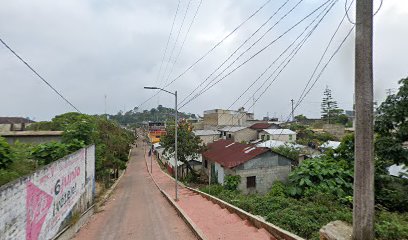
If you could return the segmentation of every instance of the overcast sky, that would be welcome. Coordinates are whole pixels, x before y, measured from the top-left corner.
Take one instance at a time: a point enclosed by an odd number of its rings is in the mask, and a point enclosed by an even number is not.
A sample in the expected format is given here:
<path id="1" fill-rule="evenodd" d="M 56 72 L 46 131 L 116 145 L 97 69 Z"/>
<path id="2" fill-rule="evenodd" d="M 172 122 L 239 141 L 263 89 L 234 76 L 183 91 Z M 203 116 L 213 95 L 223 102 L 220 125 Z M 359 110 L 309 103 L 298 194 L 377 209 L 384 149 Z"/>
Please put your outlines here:
<path id="1" fill-rule="evenodd" d="M 267 0 L 204 0 L 176 64 L 172 67 L 195 11 L 201 0 L 191 0 L 177 46 L 173 47 L 189 0 L 181 0 L 180 6 L 160 77 L 158 75 L 178 0 L 74 0 L 66 1 L 44 0 L 0 0 L 0 37 L 25 59 L 57 89 L 84 113 L 99 114 L 104 113 L 104 96 L 107 95 L 107 111 L 112 114 L 124 109 L 133 109 L 152 95 L 155 91 L 143 90 L 143 86 L 162 86 L 167 79 L 172 80 L 199 58 L 261 6 Z M 297 100 L 333 33 L 345 12 L 345 0 L 339 0 L 291 61 L 255 104 L 255 117 L 270 116 L 287 117 L 290 112 L 291 99 Z M 58 114 L 73 110 L 2 45 L 0 45 L 0 80 L 1 86 L 0 103 L 0 116 L 22 116 L 42 120 L 47 120 Z M 375 18 L 374 62 L 375 99 L 380 102 L 384 100 L 388 88 L 396 89 L 398 80 L 408 76 L 407 58 L 408 54 L 408 0 L 386 0 Z M 180 110 L 202 115 L 203 110 L 228 107 L 280 54 L 304 29 L 318 13 L 317 12 L 243 66 Z M 324 89 L 328 86 L 342 109 L 352 109 L 354 85 L 354 31 L 296 111 L 309 117 L 318 117 L 320 113 L 320 103 Z M 272 0 L 268 5 L 198 64 L 167 88 L 171 91 L 178 90 L 180 101 L 203 81 L 245 40 L 287 0 Z M 298 7 L 234 64 L 226 73 L 268 44 L 326 0 L 303 0 Z M 247 48 L 292 7 L 300 0 L 289 0 L 286 6 L 232 58 L 230 62 Z M 279 61 L 232 108 L 251 107 L 254 92 L 279 64 Z M 161 94 L 140 107 L 148 110 L 160 104 L 172 108 L 174 100 L 171 95 Z M 346 19 L 328 52 L 328 56 L 336 49 L 352 25 Z M 254 97 L 258 98 L 270 82 L 266 83 Z M 354 20 L 354 6 L 349 17 Z M 375 0 L 375 9 L 379 4 L 379 0 Z M 167 77 L 172 68 L 172 75 Z M 173 55 L 169 61 L 171 51 Z"/>

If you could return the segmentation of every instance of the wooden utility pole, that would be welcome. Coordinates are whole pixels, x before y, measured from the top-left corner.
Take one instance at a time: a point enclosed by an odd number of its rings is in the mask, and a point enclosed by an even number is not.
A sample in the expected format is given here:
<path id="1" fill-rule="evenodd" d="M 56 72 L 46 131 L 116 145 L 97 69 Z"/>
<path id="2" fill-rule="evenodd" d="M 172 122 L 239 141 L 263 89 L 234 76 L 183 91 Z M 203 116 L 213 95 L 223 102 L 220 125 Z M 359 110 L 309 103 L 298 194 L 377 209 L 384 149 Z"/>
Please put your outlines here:
<path id="1" fill-rule="evenodd" d="M 294 114 L 294 99 L 291 99 L 292 113 L 291 111 L 292 115 L 291 113 L 292 117 L 292 122 L 295 121 Z"/>
<path id="2" fill-rule="evenodd" d="M 358 240 L 370 240 L 374 239 L 374 159 L 373 136 L 373 63 L 372 59 L 373 53 L 373 0 L 357 0 L 356 5 L 356 28 L 355 51 L 355 73 L 356 113 L 355 148 L 354 194 L 353 201 L 353 239 Z"/>

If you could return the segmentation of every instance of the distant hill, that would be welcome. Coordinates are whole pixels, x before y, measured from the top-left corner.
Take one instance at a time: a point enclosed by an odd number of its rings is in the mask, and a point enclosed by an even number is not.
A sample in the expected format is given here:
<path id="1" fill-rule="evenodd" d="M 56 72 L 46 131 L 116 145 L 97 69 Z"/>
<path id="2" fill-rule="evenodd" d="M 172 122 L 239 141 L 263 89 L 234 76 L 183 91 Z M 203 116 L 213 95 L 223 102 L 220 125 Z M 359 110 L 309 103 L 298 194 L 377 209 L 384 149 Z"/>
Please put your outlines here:
<path id="1" fill-rule="evenodd" d="M 166 121 L 174 119 L 174 112 L 175 112 L 173 108 L 166 108 L 161 105 L 157 105 L 159 107 L 148 110 L 139 111 L 135 108 L 136 109 L 126 112 L 121 111 L 115 115 L 108 115 L 110 119 L 116 121 L 122 125 L 130 125 L 139 124 L 145 121 Z M 179 118 L 183 118 L 187 119 L 191 118 L 196 119 L 197 117 L 195 114 L 180 112 L 178 114 Z"/>

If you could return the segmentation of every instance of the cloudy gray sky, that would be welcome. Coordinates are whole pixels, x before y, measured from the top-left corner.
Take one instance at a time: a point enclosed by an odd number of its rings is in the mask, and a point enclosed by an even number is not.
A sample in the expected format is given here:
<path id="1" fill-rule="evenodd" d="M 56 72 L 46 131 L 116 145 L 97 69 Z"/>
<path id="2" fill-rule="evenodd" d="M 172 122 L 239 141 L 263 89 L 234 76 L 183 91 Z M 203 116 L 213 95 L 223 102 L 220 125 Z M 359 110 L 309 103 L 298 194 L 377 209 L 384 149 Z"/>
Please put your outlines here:
<path id="1" fill-rule="evenodd" d="M 185 23 L 174 51 L 173 58 L 168 61 L 189 0 L 182 0 L 162 72 L 168 64 L 166 77 L 157 78 L 178 0 L 74 0 L 66 1 L 44 0 L 0 0 L 0 37 L 25 59 L 41 74 L 83 112 L 92 114 L 104 112 L 104 95 L 107 94 L 107 108 L 109 113 L 132 109 L 151 96 L 155 92 L 143 90 L 143 86 L 152 85 L 162 86 L 167 78 L 187 29 L 200 0 L 191 0 Z M 265 116 L 269 112 L 270 116 L 286 117 L 290 111 L 290 99 L 297 100 L 335 29 L 344 14 L 345 0 L 339 0 L 303 47 L 256 103 L 254 111 L 257 117 Z M 0 81 L 2 86 L 0 97 L 0 116 L 25 116 L 41 121 L 73 109 L 54 93 L 5 48 L 0 44 Z M 398 87 L 397 80 L 408 76 L 406 56 L 408 56 L 408 2 L 404 0 L 386 0 L 375 18 L 375 52 L 374 56 L 375 100 L 382 101 L 386 95 L 385 89 Z M 180 56 L 169 79 L 173 79 L 200 57 L 263 4 L 267 0 L 204 0 Z M 184 107 L 183 111 L 202 114 L 203 110 L 228 107 L 301 32 L 312 21 L 311 17 L 208 91 Z M 354 31 L 311 91 L 296 111 L 310 117 L 319 117 L 322 94 L 326 86 L 332 89 L 333 95 L 343 109 L 351 109 L 353 101 L 354 63 Z M 181 100 L 215 69 L 286 0 L 274 0 L 192 69 L 167 88 L 172 91 L 177 89 Z M 323 0 L 303 0 L 299 6 L 257 44 L 234 64 L 231 70 L 281 34 L 323 2 Z M 248 47 L 284 14 L 300 0 L 291 0 L 243 49 Z M 173 107 L 173 99 L 169 95 L 161 94 L 140 107 L 149 109 L 160 104 Z M 328 54 L 334 51 L 352 25 L 347 20 L 342 26 Z M 232 108 L 236 109 L 244 104 L 265 79 L 264 77 Z M 270 69 L 269 75 L 278 66 L 279 62 Z M 349 13 L 354 20 L 354 9 Z M 379 0 L 375 0 L 375 7 L 379 6 Z M 263 86 L 255 98 L 265 89 Z M 251 99 L 246 107 L 253 104 Z"/>

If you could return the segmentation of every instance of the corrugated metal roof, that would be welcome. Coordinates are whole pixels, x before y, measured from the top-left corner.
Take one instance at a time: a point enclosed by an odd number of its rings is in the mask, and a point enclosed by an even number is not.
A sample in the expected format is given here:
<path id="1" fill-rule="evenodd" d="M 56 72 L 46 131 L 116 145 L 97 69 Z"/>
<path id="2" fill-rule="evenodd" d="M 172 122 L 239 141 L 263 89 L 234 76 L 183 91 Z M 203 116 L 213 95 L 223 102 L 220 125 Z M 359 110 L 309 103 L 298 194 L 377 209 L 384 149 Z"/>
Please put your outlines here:
<path id="1" fill-rule="evenodd" d="M 272 140 L 267 140 L 267 141 L 260 143 L 256 144 L 257 147 L 262 147 L 273 148 L 283 146 L 292 147 L 290 148 L 298 149 L 305 148 L 305 146 L 297 144 L 285 142 L 284 141 Z"/>
<path id="2" fill-rule="evenodd" d="M 219 129 L 219 131 L 228 132 L 236 132 L 244 129 L 248 127 L 238 126 L 234 126 L 232 127 L 225 127 L 221 129 Z"/>
<path id="3" fill-rule="evenodd" d="M 259 155 L 269 151 L 269 148 L 264 148 L 254 147 L 251 145 L 234 142 L 230 140 L 219 140 L 212 143 L 208 144 L 208 150 L 203 153 L 203 157 L 207 159 L 218 163 L 227 168 L 231 168 L 235 167 L 252 159 Z"/>
<path id="4" fill-rule="evenodd" d="M 26 118 L 20 117 L 0 117 L 0 124 L 14 124 L 29 123 L 33 123 L 35 122 L 31 120 Z"/>
<path id="5" fill-rule="evenodd" d="M 202 136 L 215 135 L 219 135 L 220 133 L 219 131 L 213 130 L 194 130 L 193 133 L 197 136 Z"/>
<path id="6" fill-rule="evenodd" d="M 324 143 L 319 147 L 324 148 L 329 148 L 336 149 L 340 146 L 341 142 L 335 141 L 328 141 Z"/>
<path id="7" fill-rule="evenodd" d="M 297 133 L 289 129 L 265 129 L 262 131 L 264 131 L 271 135 L 284 135 L 295 134 Z"/>
<path id="8" fill-rule="evenodd" d="M 256 123 L 252 125 L 251 124 L 250 128 L 256 130 L 261 130 L 270 128 L 272 124 L 270 123 Z"/>

